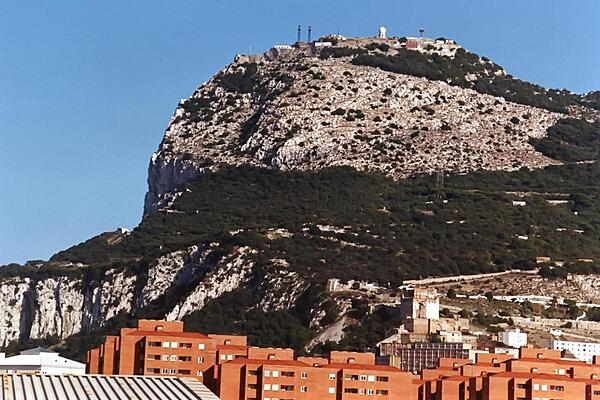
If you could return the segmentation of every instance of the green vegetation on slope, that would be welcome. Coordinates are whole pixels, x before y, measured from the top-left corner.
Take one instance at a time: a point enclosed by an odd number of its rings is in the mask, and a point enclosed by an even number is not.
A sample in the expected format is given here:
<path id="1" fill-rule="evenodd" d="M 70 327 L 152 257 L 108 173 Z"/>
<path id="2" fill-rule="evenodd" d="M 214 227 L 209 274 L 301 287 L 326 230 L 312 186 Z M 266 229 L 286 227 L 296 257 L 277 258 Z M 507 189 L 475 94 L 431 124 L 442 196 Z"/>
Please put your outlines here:
<path id="1" fill-rule="evenodd" d="M 415 51 L 403 49 L 399 49 L 397 55 L 391 55 L 378 53 L 364 54 L 359 54 L 351 60 L 353 64 L 375 67 L 392 72 L 422 77 L 432 80 L 439 80 L 447 82 L 452 85 L 473 89 L 481 93 L 502 97 L 513 102 L 547 109 L 552 111 L 565 112 L 568 105 L 581 103 L 581 98 L 565 90 L 546 89 L 540 86 L 517 79 L 511 76 L 500 73 L 501 67 L 463 49 L 458 49 L 454 58 L 442 56 L 436 54 L 428 55 Z M 473 82 L 466 79 L 467 74 L 476 74 L 479 78 Z"/>
<path id="2" fill-rule="evenodd" d="M 397 284 L 404 279 L 439 275 L 492 272 L 514 267 L 529 267 L 537 255 L 547 255 L 566 260 L 600 257 L 599 241 L 600 204 L 597 184 L 600 180 L 600 170 L 597 163 L 508 172 L 483 172 L 447 177 L 445 189 L 436 189 L 434 177 L 422 176 L 395 182 L 376 173 L 359 172 L 349 168 L 328 168 L 316 172 L 274 171 L 250 167 L 224 168 L 189 184 L 170 212 L 158 212 L 148 216 L 132 233 L 113 245 L 101 240 L 92 240 L 57 254 L 52 260 L 101 264 L 124 263 L 139 257 L 151 258 L 201 242 L 219 241 L 225 245 L 248 245 L 260 250 L 256 256 L 259 264 L 266 264 L 272 257 L 288 260 L 291 269 L 313 282 L 323 282 L 326 278 L 357 279 Z M 270 228 L 283 228 L 294 235 L 268 238 L 266 234 Z M 568 204 L 552 205 L 546 200 L 567 199 Z M 526 200 L 526 207 L 512 206 L 512 200 Z M 523 199 L 511 192 L 531 192 Z M 516 236 L 528 236 L 526 241 Z"/>
<path id="3" fill-rule="evenodd" d="M 600 122 L 590 123 L 580 119 L 567 118 L 559 121 L 553 126 L 548 129 L 547 137 L 539 139 L 531 139 L 530 142 L 538 151 L 552 158 L 568 162 L 600 159 Z"/>

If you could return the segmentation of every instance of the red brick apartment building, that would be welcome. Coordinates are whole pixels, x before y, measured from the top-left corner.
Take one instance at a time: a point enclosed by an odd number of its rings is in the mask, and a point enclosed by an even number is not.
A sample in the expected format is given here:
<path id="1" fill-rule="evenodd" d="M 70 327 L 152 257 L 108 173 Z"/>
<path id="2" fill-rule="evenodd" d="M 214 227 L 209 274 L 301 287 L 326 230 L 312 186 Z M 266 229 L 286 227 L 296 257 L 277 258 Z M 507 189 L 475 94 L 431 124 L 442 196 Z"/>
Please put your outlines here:
<path id="1" fill-rule="evenodd" d="M 375 364 L 375 355 L 371 353 L 332 352 L 328 358 L 312 357 L 295 357 L 292 349 L 249 347 L 245 336 L 203 334 L 183 331 L 183 323 L 178 321 L 139 320 L 137 328 L 122 328 L 118 336 L 107 336 L 104 344 L 87 352 L 87 373 L 96 374 L 194 376 L 201 380 L 223 400 L 244 400 L 361 399 L 367 396 L 382 399 L 418 399 L 418 386 L 413 383 L 419 377 L 390 366 Z"/>
<path id="2" fill-rule="evenodd" d="M 201 380 L 223 400 L 305 400 L 320 399 L 343 400 L 361 399 L 420 400 L 600 400 L 600 356 L 591 363 L 561 358 L 560 352 L 556 350 L 522 348 L 518 359 L 506 354 L 478 354 L 475 362 L 459 358 L 441 358 L 438 368 L 423 370 L 420 375 L 409 374 L 389 365 L 376 365 L 374 353 L 331 352 L 329 357 L 295 357 L 292 349 L 259 348 L 248 346 L 245 336 L 204 334 L 183 331 L 183 322 L 140 320 L 136 328 L 123 328 L 118 336 L 108 336 L 104 344 L 87 352 L 87 373 L 135 375 L 159 375 L 194 376 Z"/>

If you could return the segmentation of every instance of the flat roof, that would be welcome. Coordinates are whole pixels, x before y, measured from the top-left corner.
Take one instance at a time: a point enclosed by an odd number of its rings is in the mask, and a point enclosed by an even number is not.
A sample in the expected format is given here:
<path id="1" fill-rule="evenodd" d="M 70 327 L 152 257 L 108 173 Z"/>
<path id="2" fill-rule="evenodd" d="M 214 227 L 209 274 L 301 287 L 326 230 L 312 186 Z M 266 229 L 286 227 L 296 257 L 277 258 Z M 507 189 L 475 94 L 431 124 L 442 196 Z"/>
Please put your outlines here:
<path id="1" fill-rule="evenodd" d="M 169 377 L 109 375 L 50 375 L 28 374 L 2 374 L 2 388 L 0 392 L 0 400 L 111 400 L 144 400 L 167 399 L 190 400 L 220 400 L 209 389 L 196 379 Z"/>

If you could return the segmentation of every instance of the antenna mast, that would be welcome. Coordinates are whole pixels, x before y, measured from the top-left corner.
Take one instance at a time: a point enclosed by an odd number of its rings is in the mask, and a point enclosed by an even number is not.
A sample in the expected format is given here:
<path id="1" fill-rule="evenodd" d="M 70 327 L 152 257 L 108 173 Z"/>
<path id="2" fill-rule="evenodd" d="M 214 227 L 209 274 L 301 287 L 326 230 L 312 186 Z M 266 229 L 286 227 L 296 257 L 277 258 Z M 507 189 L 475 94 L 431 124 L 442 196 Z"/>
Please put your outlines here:
<path id="1" fill-rule="evenodd" d="M 422 38 L 425 31 L 423 28 L 420 28 L 419 31 L 420 37 Z"/>
<path id="2" fill-rule="evenodd" d="M 311 35 L 312 29 L 310 25 L 309 25 L 308 29 L 308 33 L 307 42 L 310 43 L 311 43 Z"/>
<path id="3" fill-rule="evenodd" d="M 300 42 L 301 40 L 301 25 L 298 25 L 297 32 L 297 42 Z"/>

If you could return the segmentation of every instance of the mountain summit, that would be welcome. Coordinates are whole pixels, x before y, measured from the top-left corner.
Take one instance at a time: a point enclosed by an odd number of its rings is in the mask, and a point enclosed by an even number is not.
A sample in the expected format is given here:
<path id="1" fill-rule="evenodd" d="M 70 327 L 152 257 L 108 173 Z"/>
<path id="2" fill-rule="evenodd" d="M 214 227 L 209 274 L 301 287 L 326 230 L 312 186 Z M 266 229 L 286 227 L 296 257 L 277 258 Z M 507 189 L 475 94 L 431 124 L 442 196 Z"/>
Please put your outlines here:
<path id="1" fill-rule="evenodd" d="M 452 40 L 419 38 L 347 38 L 332 35 L 310 44 L 278 45 L 259 55 L 241 55 L 178 105 L 158 151 L 153 156 L 150 163 L 145 213 L 155 211 L 163 197 L 207 170 L 215 170 L 220 165 L 248 165 L 281 170 L 313 170 L 333 166 L 347 166 L 360 170 L 377 171 L 396 179 L 416 174 L 443 171 L 461 173 L 478 170 L 506 170 L 543 167 L 557 162 L 536 151 L 528 140 L 540 137 L 569 109 L 573 110 L 582 100 L 567 91 L 550 91 L 512 78 L 498 65 L 465 50 Z"/>
<path id="2" fill-rule="evenodd" d="M 106 232 L 54 255 L 49 261 L 0 267 L 0 343 L 16 347 L 35 342 L 62 345 L 64 353 L 75 357 L 136 317 L 183 319 L 190 328 L 210 332 L 237 332 L 249 334 L 253 344 L 313 349 L 320 342 L 339 348 L 365 349 L 398 322 L 396 308 L 361 290 L 368 282 L 393 294 L 405 279 L 533 268 L 539 255 L 571 262 L 600 259 L 600 192 L 594 182 L 600 181 L 599 105 L 597 92 L 582 96 L 563 90 L 549 90 L 514 78 L 492 61 L 474 54 L 447 38 L 349 38 L 330 36 L 311 43 L 276 46 L 259 55 L 240 55 L 178 105 L 157 151 L 151 158 L 143 220 L 135 229 Z M 335 294 L 325 289 L 329 278 L 344 284 L 348 291 Z M 600 273 L 598 265 L 590 262 L 576 271 Z"/>

